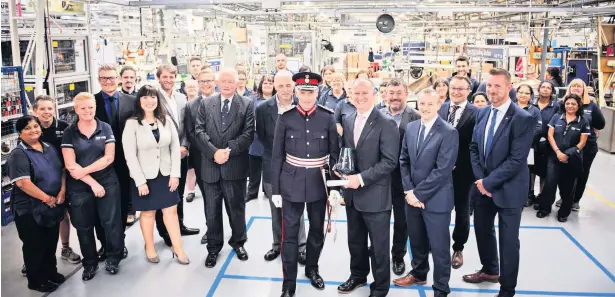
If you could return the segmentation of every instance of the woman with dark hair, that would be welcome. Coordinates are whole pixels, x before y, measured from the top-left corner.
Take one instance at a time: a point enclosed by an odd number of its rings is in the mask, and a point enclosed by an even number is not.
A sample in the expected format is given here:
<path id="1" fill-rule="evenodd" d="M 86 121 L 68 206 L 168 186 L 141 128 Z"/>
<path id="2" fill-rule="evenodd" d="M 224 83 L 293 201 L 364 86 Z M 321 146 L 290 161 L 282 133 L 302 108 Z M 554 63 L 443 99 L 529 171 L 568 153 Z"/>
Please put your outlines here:
<path id="1" fill-rule="evenodd" d="M 140 224 L 145 243 L 144 247 L 147 261 L 153 263 L 159 263 L 160 259 L 154 248 L 154 236 L 153 232 L 156 210 L 162 209 L 164 223 L 172 243 L 173 256 L 178 256 L 178 263 L 186 265 L 190 262 L 183 249 L 177 214 L 177 206 L 180 198 L 177 189 L 179 184 L 181 160 L 179 136 L 171 118 L 167 116 L 161 102 L 160 94 L 154 86 L 145 85 L 138 91 L 133 118 L 127 119 L 122 138 L 125 158 L 132 178 L 131 189 L 131 197 L 134 210 L 141 211 Z"/>
<path id="2" fill-rule="evenodd" d="M 555 67 L 549 67 L 546 72 L 545 75 L 545 80 L 550 82 L 552 83 L 554 87 L 562 88 L 566 86 L 565 85 L 561 76 L 561 73 L 559 68 Z"/>
<path id="3" fill-rule="evenodd" d="M 564 99 L 564 104 L 565 110 L 560 114 L 554 115 L 549 124 L 548 141 L 553 150 L 549 155 L 547 171 L 547 180 L 544 187 L 542 196 L 539 202 L 539 209 L 536 216 L 539 218 L 543 218 L 549 215 L 554 202 L 557 188 L 559 188 L 562 201 L 557 217 L 559 222 L 566 222 L 571 210 L 575 195 L 575 189 L 577 180 L 582 174 L 583 167 L 582 160 L 582 151 L 590 133 L 590 125 L 583 116 L 582 100 L 577 94 L 569 94 Z"/>
<path id="4" fill-rule="evenodd" d="M 534 139 L 532 143 L 532 151 L 529 153 L 533 154 L 534 161 L 537 158 L 536 151 L 539 139 L 541 134 L 542 128 L 542 118 L 539 109 L 535 106 L 530 103 L 530 102 L 534 96 L 534 93 L 532 87 L 526 84 L 521 84 L 516 88 L 517 104 L 533 116 L 535 125 L 534 135 Z M 530 173 L 530 187 L 529 192 L 533 194 L 528 196 L 528 200 L 526 204 L 526 208 L 530 206 L 534 203 L 535 197 L 533 193 L 535 182 L 536 175 L 534 173 L 534 164 L 529 165 Z"/>
<path id="5" fill-rule="evenodd" d="M 29 289 L 41 292 L 52 292 L 65 281 L 65 277 L 57 272 L 57 263 L 55 255 L 59 236 L 59 225 L 64 217 L 65 211 L 64 203 L 65 197 L 65 178 L 62 163 L 56 150 L 53 146 L 41 141 L 41 127 L 37 118 L 27 114 L 16 121 L 15 127 L 19 136 L 19 143 L 9 156 L 6 165 L 8 169 L 8 175 L 14 187 L 11 196 L 11 201 L 15 224 L 22 244 L 22 249 Z"/>
<path id="6" fill-rule="evenodd" d="M 106 245 L 104 249 L 106 255 L 105 270 L 111 274 L 118 274 L 124 248 L 124 231 L 121 217 L 120 186 L 113 164 L 115 156 L 115 139 L 111 126 L 95 117 L 96 111 L 96 104 L 94 96 L 89 93 L 83 92 L 73 97 L 74 109 L 79 119 L 65 130 L 62 141 L 62 151 L 66 168 L 70 174 L 67 178 L 68 198 L 70 202 L 70 213 L 73 225 L 76 229 L 83 258 L 82 262 L 84 267 L 81 280 L 88 281 L 96 276 L 99 261 L 93 230 L 98 219 L 104 230 Z"/>
<path id="7" fill-rule="evenodd" d="M 262 156 L 264 152 L 264 147 L 262 143 L 258 138 L 256 132 L 254 132 L 254 138 L 252 143 L 249 148 L 249 171 L 249 182 L 245 200 L 247 202 L 257 198 L 261 184 L 262 172 Z M 276 91 L 274 85 L 274 75 L 267 74 L 262 77 L 259 84 L 258 90 L 253 99 L 254 101 L 254 113 L 257 107 L 262 103 L 271 98 L 275 98 Z"/>
<path id="8" fill-rule="evenodd" d="M 441 78 L 436 81 L 433 85 L 434 90 L 436 90 L 436 92 L 439 96 L 440 102 L 443 103 L 450 101 L 449 96 L 449 83 L 448 79 L 444 78 Z"/>
<path id="9" fill-rule="evenodd" d="M 477 92 L 471 96 L 471 103 L 477 107 L 480 108 L 484 107 L 490 104 L 487 94 L 486 94 L 482 92 Z"/>

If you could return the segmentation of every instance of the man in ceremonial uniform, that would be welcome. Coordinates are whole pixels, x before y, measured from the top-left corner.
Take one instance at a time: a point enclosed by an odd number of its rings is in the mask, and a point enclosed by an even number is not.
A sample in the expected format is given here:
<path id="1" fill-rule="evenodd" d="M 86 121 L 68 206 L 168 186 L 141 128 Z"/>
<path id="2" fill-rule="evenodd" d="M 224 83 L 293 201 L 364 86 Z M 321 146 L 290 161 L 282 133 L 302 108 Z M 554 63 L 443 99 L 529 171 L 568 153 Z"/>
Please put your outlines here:
<path id="1" fill-rule="evenodd" d="M 272 202 L 278 207 L 282 207 L 283 224 L 282 231 L 283 291 L 281 297 L 294 296 L 296 286 L 298 239 L 301 218 L 306 205 L 310 225 L 307 240 L 305 273 L 314 287 L 320 290 L 324 290 L 324 282 L 318 271 L 318 260 L 324 244 L 324 225 L 328 193 L 325 182 L 326 178 L 324 168 L 336 163 L 339 151 L 336 127 L 332 110 L 316 104 L 319 83 L 323 80 L 320 75 L 309 72 L 294 74 L 293 80 L 296 84 L 296 93 L 298 100 L 298 106 L 285 112 L 279 116 L 275 131 L 272 158 Z"/>

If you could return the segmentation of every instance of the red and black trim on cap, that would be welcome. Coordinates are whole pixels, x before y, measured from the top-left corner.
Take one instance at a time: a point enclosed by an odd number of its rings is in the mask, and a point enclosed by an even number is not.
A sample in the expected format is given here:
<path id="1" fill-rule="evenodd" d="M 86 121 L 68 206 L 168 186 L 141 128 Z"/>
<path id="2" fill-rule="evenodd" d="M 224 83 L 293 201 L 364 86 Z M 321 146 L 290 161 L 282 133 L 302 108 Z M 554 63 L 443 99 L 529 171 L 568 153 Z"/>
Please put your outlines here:
<path id="1" fill-rule="evenodd" d="M 311 72 L 302 72 L 294 75 L 293 76 L 293 80 L 298 88 L 313 89 L 317 88 L 320 83 L 322 82 L 322 78 L 319 74 Z"/>

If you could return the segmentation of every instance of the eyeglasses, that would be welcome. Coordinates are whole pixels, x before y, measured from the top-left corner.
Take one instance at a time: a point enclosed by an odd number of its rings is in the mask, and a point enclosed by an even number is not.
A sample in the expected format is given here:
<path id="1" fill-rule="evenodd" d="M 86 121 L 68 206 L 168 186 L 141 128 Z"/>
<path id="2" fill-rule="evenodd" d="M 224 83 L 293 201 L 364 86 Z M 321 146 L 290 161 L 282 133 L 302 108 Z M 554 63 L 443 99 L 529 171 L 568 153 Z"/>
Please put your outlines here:
<path id="1" fill-rule="evenodd" d="M 115 76 L 113 77 L 99 77 L 99 80 L 104 81 L 113 81 L 118 78 Z"/>
<path id="2" fill-rule="evenodd" d="M 459 88 L 452 87 L 448 88 L 452 91 L 456 91 L 459 92 L 464 91 L 469 89 L 467 88 Z"/>
<path id="3" fill-rule="evenodd" d="M 201 84 L 208 84 L 214 82 L 214 80 L 199 80 L 198 83 Z"/>

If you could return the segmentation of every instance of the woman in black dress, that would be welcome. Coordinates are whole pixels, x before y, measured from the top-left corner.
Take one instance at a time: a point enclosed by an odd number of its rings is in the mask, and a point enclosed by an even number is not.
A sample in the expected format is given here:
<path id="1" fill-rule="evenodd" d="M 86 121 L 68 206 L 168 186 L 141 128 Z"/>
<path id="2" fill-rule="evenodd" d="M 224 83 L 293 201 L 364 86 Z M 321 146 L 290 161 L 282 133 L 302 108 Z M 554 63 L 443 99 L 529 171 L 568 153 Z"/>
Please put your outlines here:
<path id="1" fill-rule="evenodd" d="M 173 255 L 177 255 L 179 264 L 189 264 L 189 260 L 183 249 L 177 215 L 177 205 L 180 198 L 177 189 L 179 184 L 180 170 L 180 144 L 177 131 L 170 117 L 168 117 L 160 101 L 160 94 L 154 86 L 146 85 L 138 91 L 133 118 L 127 120 L 122 137 L 125 158 L 132 178 L 131 195 L 133 210 L 141 211 L 140 224 L 145 243 L 145 250 L 147 261 L 157 264 L 160 260 L 154 248 L 153 233 L 156 210 L 161 209 L 163 213 L 163 219 L 172 243 Z"/>

